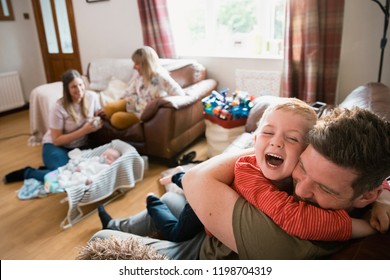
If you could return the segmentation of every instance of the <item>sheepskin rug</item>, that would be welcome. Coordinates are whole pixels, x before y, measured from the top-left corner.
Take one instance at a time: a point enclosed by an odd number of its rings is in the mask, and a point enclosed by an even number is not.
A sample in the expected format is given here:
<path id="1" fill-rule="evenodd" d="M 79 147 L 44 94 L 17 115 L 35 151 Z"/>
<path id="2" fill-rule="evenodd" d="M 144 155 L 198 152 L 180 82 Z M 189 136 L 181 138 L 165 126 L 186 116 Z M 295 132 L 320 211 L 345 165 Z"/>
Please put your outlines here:
<path id="1" fill-rule="evenodd" d="M 82 247 L 76 259 L 79 260 L 167 260 L 167 257 L 159 253 L 151 247 L 141 243 L 137 240 L 133 238 L 126 239 L 122 239 L 112 236 L 109 238 L 104 239 L 98 238 L 94 239 L 88 242 L 86 246 Z"/>

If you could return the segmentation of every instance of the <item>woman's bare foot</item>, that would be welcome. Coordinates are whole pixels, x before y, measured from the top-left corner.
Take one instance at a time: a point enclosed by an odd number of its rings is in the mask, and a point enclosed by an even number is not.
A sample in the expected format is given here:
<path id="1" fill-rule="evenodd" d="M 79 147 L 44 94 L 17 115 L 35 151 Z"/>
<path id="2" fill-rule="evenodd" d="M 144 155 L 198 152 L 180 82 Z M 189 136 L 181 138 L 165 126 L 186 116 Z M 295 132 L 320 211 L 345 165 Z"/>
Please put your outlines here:
<path id="1" fill-rule="evenodd" d="M 178 167 L 174 168 L 173 173 L 164 177 L 159 180 L 160 184 L 164 185 L 168 185 L 168 184 L 172 183 L 172 176 L 177 173 L 185 171 L 183 170 L 185 169 L 181 166 L 176 166 Z"/>

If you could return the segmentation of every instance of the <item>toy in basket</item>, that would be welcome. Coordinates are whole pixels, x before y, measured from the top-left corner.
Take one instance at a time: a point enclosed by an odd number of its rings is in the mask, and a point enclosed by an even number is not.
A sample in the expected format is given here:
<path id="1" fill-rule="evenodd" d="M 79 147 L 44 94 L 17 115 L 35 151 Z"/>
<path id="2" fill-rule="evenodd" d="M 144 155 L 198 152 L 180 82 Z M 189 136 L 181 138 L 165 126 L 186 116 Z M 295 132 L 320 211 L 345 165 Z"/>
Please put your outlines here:
<path id="1" fill-rule="evenodd" d="M 244 132 L 244 126 L 246 123 L 249 113 L 253 106 L 253 101 L 254 97 L 249 95 L 247 92 L 239 91 L 235 91 L 231 96 L 227 96 L 228 92 L 228 89 L 224 89 L 219 92 L 213 91 L 210 96 L 206 97 L 202 100 L 203 104 L 206 129 L 206 137 L 208 145 L 208 153 L 210 158 L 223 152 L 236 137 Z"/>
<path id="2" fill-rule="evenodd" d="M 250 96 L 247 92 L 241 91 L 236 91 L 230 96 L 228 96 L 228 89 L 224 89 L 219 92 L 214 90 L 210 95 L 202 99 L 204 114 L 205 118 L 225 128 L 231 128 L 244 125 L 245 124 L 250 111 L 253 106 L 253 102 L 254 96 Z"/>

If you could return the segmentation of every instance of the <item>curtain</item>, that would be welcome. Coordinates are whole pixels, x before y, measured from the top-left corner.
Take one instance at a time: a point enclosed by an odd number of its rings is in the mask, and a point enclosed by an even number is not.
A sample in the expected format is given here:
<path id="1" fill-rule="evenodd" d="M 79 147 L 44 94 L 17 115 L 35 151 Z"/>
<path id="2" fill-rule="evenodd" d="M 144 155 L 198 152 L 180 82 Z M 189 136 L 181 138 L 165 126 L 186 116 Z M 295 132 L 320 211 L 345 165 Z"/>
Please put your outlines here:
<path id="1" fill-rule="evenodd" d="M 338 72 L 340 55 L 344 9 L 344 0 L 288 0 L 286 4 L 286 20 L 283 73 L 282 77 L 281 96 L 288 97 L 296 97 L 309 103 L 320 101 L 330 104 L 335 104 Z"/>
<path id="2" fill-rule="evenodd" d="M 138 0 L 138 5 L 142 28 L 144 44 L 153 48 L 161 58 L 176 58 L 172 33 L 169 20 L 167 7 L 166 0 Z"/>

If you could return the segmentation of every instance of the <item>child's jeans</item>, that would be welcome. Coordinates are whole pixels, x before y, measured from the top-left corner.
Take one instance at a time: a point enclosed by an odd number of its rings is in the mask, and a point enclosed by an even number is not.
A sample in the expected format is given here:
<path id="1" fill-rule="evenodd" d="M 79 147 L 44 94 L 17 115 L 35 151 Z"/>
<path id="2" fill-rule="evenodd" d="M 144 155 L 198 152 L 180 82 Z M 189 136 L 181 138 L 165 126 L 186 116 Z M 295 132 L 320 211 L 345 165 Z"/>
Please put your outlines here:
<path id="1" fill-rule="evenodd" d="M 147 209 L 149 214 L 152 218 L 154 222 L 156 227 L 162 234 L 165 239 L 170 241 L 179 242 L 188 240 L 196 236 L 200 232 L 204 230 L 203 224 L 200 221 L 191 207 L 187 202 L 184 207 L 178 218 L 172 213 L 165 203 L 156 197 L 149 195 L 147 203 Z M 183 171 L 172 176 L 172 182 L 182 188 L 181 180 L 184 175 Z"/>

